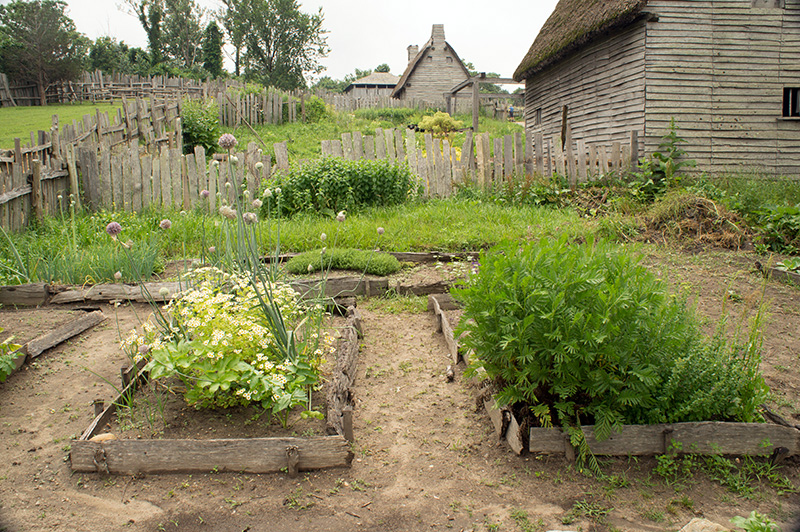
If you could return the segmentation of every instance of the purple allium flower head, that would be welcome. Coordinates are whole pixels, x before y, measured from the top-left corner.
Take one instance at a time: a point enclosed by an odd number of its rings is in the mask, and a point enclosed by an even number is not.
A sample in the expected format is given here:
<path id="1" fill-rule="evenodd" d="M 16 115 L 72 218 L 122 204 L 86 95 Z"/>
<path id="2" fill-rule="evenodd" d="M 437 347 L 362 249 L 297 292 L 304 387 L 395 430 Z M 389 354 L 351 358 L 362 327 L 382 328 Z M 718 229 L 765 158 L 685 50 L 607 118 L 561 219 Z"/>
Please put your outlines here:
<path id="1" fill-rule="evenodd" d="M 385 231 L 383 227 L 378 227 L 377 230 L 378 235 L 383 235 Z"/>
<path id="2" fill-rule="evenodd" d="M 258 209 L 262 207 L 263 203 L 260 199 L 254 199 L 252 202 L 252 206 L 256 209 Z"/>
<path id="3" fill-rule="evenodd" d="M 257 221 L 257 217 L 256 213 L 252 212 L 247 212 L 243 214 L 243 220 L 246 224 L 251 225 L 256 223 Z"/>
<path id="4" fill-rule="evenodd" d="M 219 138 L 218 143 L 220 147 L 224 149 L 229 150 L 236 146 L 238 142 L 236 138 L 230 133 L 225 133 Z"/>
<path id="5" fill-rule="evenodd" d="M 117 222 L 110 222 L 106 227 L 106 232 L 114 239 L 122 230 L 122 226 Z"/>
<path id="6" fill-rule="evenodd" d="M 337 215 L 336 219 L 340 222 L 344 222 L 346 218 L 346 216 L 345 211 L 340 211 Z"/>
<path id="7" fill-rule="evenodd" d="M 206 189 L 204 189 L 200 192 L 200 196 L 204 199 L 205 199 L 209 198 L 210 194 L 210 191 Z"/>
<path id="8" fill-rule="evenodd" d="M 326 232 L 325 234 L 324 232 L 320 234 L 320 240 L 324 242 L 327 238 Z"/>
<path id="9" fill-rule="evenodd" d="M 216 251 L 216 247 L 214 246 L 212 246 L 208 248 L 209 253 L 214 254 Z"/>
<path id="10" fill-rule="evenodd" d="M 118 271 L 114 273 L 114 279 L 118 281 L 122 279 L 122 273 L 119 271 Z"/>
<path id="11" fill-rule="evenodd" d="M 160 222 L 159 226 L 161 229 L 166 230 L 170 229 L 172 225 L 172 222 L 168 219 L 164 219 Z"/>

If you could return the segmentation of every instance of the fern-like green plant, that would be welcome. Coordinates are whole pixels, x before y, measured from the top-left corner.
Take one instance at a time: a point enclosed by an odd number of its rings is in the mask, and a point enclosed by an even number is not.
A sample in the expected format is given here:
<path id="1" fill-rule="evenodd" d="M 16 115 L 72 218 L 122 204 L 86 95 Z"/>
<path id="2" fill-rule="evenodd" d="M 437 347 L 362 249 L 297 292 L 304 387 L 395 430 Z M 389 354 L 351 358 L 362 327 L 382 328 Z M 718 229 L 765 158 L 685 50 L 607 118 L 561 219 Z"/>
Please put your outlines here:
<path id="1" fill-rule="evenodd" d="M 626 249 L 603 240 L 576 244 L 563 238 L 522 245 L 508 242 L 481 254 L 479 272 L 468 286 L 454 290 L 454 295 L 465 304 L 465 318 L 459 327 L 465 346 L 475 351 L 478 362 L 500 386 L 499 400 L 504 404 L 523 404 L 542 426 L 555 425 L 565 427 L 579 445 L 581 425 L 594 425 L 596 438 L 603 439 L 626 424 L 646 424 L 695 420 L 757 420 L 757 403 L 766 397 L 767 389 L 758 368 L 760 342 L 757 332 L 739 342 L 727 342 L 724 332 L 707 341 L 700 332 L 699 319 Z"/>

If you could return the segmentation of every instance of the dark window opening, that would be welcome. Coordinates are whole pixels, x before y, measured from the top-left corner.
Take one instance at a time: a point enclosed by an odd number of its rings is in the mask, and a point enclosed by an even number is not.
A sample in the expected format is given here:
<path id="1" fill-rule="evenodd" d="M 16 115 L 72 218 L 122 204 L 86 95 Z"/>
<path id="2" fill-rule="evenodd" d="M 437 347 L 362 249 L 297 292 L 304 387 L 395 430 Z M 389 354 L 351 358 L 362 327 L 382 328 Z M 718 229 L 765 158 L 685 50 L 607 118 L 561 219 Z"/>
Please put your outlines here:
<path id="1" fill-rule="evenodd" d="M 800 88 L 796 87 L 785 87 L 783 94 L 783 106 L 782 117 L 800 117 Z"/>
<path id="2" fill-rule="evenodd" d="M 542 125 L 542 108 L 537 108 L 534 113 L 533 120 L 533 127 L 537 127 Z"/>

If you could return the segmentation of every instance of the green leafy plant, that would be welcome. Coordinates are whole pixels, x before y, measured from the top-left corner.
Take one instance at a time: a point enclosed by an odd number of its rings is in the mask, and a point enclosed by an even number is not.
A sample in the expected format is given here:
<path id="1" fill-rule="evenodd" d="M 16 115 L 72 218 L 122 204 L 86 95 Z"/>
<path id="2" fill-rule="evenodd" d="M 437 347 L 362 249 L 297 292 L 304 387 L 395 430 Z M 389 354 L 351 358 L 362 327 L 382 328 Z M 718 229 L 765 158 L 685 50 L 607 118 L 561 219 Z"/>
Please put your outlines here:
<path id="1" fill-rule="evenodd" d="M 219 121 L 217 108 L 213 101 L 205 102 L 201 100 L 191 99 L 183 102 L 181 114 L 184 149 L 184 153 L 192 153 L 196 145 L 204 147 L 208 155 L 215 151 L 218 134 Z"/>
<path id="2" fill-rule="evenodd" d="M 12 338 L 10 337 L 0 343 L 0 382 L 4 382 L 7 378 L 14 370 L 16 366 L 16 359 L 21 355 L 14 352 L 21 347 L 20 345 L 11 343 Z M 2 333 L 4 329 L 0 328 L 0 333 Z"/>
<path id="3" fill-rule="evenodd" d="M 583 244 L 570 243 L 563 237 L 526 244 L 506 243 L 480 255 L 480 269 L 466 287 L 452 291 L 465 305 L 465 317 L 457 331 L 468 333 L 463 342 L 476 353 L 478 362 L 501 389 L 498 398 L 504 404 L 522 404 L 542 426 L 562 425 L 579 439 L 577 426 L 593 423 L 596 437 L 603 439 L 626 423 L 637 424 L 708 420 L 758 420 L 757 405 L 766 398 L 767 388 L 758 367 L 760 362 L 760 340 L 755 323 L 750 337 L 728 341 L 722 325 L 714 339 L 706 340 L 700 332 L 699 320 L 680 300 L 668 294 L 665 285 L 639 263 L 641 259 L 610 242 L 589 240 Z"/>
<path id="4" fill-rule="evenodd" d="M 332 248 L 334 249 L 318 250 L 303 253 L 294 257 L 287 262 L 286 268 L 289 273 L 301 274 L 332 269 L 361 271 L 367 274 L 385 276 L 398 272 L 401 266 L 398 260 L 392 255 L 385 253 L 353 249 Z"/>
<path id="5" fill-rule="evenodd" d="M 736 516 L 730 519 L 730 522 L 736 526 L 743 529 L 747 532 L 780 532 L 780 527 L 766 516 L 753 510 L 747 518 L 740 516 Z"/>
<path id="6" fill-rule="evenodd" d="M 331 111 L 322 99 L 316 96 L 310 96 L 305 102 L 305 118 L 307 123 L 317 123 L 323 120 L 331 114 Z"/>
<path id="7" fill-rule="evenodd" d="M 800 257 L 793 257 L 776 263 L 776 268 L 786 271 L 800 273 Z"/>
<path id="8" fill-rule="evenodd" d="M 668 187 L 676 182 L 681 170 L 686 167 L 694 167 L 697 163 L 693 160 L 681 160 L 687 153 L 678 145 L 686 141 L 678 136 L 674 119 L 671 119 L 668 133 L 663 136 L 657 151 L 653 152 L 650 157 L 640 159 L 637 172 L 632 173 L 635 178 L 634 185 L 643 195 L 645 199 L 652 200 L 663 193 Z"/>
<path id="9" fill-rule="evenodd" d="M 123 348 L 139 359 L 145 354 L 151 358 L 147 366 L 153 379 L 176 377 L 182 382 L 187 403 L 198 408 L 220 408 L 257 403 L 275 415 L 310 402 L 308 392 L 319 384 L 318 367 L 332 350 L 334 341 L 326 335 L 320 338 L 317 331 L 306 331 L 295 358 L 288 358 L 278 349 L 276 340 L 257 302 L 256 290 L 246 276 L 227 274 L 215 268 L 202 268 L 189 273 L 187 281 L 193 286 L 179 299 L 172 300 L 165 310 L 175 335 L 171 338 L 160 335 L 156 327 L 145 323 L 142 334 L 133 333 L 123 344 Z M 269 289 L 287 327 L 298 327 L 300 320 L 307 319 L 308 309 L 301 308 L 299 295 L 288 285 L 279 282 Z"/>
<path id="10" fill-rule="evenodd" d="M 416 178 L 406 166 L 399 166 L 386 161 L 372 161 L 368 160 L 350 161 L 340 158 L 328 157 L 323 159 L 294 166 L 288 174 L 280 177 L 269 186 L 281 188 L 281 199 L 280 208 L 282 213 L 291 215 L 301 212 L 311 211 L 332 215 L 342 210 L 350 211 L 369 206 L 388 206 L 402 203 L 418 194 L 419 188 Z"/>

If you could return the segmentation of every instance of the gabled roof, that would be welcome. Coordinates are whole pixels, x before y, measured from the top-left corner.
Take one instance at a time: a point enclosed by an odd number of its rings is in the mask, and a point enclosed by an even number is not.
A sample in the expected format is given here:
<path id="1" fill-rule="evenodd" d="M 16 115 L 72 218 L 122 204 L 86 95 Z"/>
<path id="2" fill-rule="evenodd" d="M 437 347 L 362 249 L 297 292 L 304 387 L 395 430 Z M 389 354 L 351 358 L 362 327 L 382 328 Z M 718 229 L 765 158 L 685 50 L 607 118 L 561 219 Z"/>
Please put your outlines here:
<path id="1" fill-rule="evenodd" d="M 437 31 L 437 25 L 434 25 L 431 37 L 408 65 L 400 79 L 397 83 L 391 95 L 393 98 L 398 96 L 400 92 L 404 87 L 408 79 L 417 66 L 427 54 L 430 49 L 433 45 L 434 37 Z M 452 46 L 445 40 L 444 43 L 446 47 L 450 49 L 455 59 L 461 67 L 465 74 L 466 78 L 470 78 L 470 73 L 464 65 L 462 61 Z M 439 30 L 443 32 L 443 27 Z"/>
<path id="2" fill-rule="evenodd" d="M 371 86 L 378 85 L 389 87 L 394 87 L 400 78 L 399 77 L 387 72 L 372 72 L 372 73 L 364 77 L 354 81 L 345 89 L 345 92 L 356 86 L 371 85 Z"/>
<path id="3" fill-rule="evenodd" d="M 647 0 L 560 0 L 553 12 L 543 26 L 529 50 L 514 73 L 514 79 L 520 81 L 556 62 L 598 36 L 604 33 L 627 24 L 636 19 L 647 3 Z"/>

